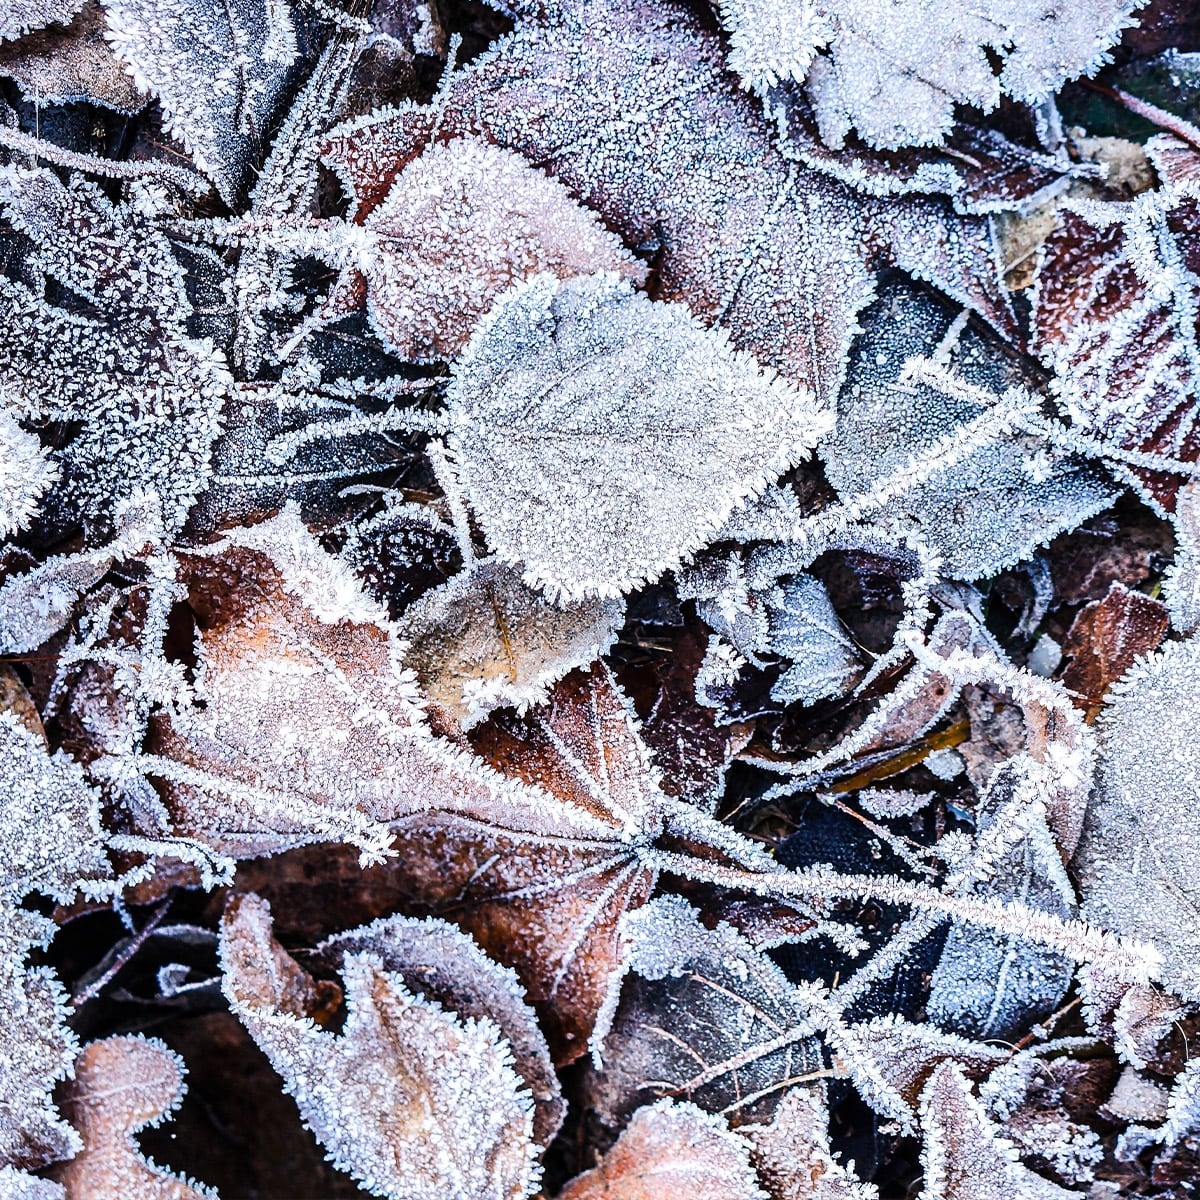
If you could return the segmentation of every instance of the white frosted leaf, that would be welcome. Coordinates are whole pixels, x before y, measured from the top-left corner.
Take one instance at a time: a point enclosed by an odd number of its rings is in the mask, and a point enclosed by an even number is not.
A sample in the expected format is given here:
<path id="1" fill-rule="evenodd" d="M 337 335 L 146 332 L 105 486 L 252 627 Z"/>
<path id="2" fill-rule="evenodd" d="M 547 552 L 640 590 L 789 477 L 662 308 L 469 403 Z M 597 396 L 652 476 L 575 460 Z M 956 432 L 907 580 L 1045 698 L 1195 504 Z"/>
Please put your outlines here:
<path id="1" fill-rule="evenodd" d="M 159 99 L 171 130 L 182 141 L 200 170 L 213 179 L 226 202 L 235 206 L 247 184 L 251 170 L 265 154 L 268 130 L 298 51 L 291 10 L 285 0 L 238 0 L 232 3 L 217 3 L 212 0 L 186 0 L 182 5 L 156 0 L 104 0 L 110 40 L 119 57 L 126 63 L 138 87 Z"/>
<path id="2" fill-rule="evenodd" d="M 611 647 L 624 616 L 624 605 L 618 600 L 587 600 L 555 605 L 524 584 L 514 568 L 494 558 L 479 563 L 424 596 L 405 612 L 398 628 L 408 644 L 404 657 L 428 698 L 455 716 L 463 729 L 469 729 L 496 707 L 514 706 L 521 710 L 545 699 L 552 684 L 573 669 L 591 664 Z"/>
<path id="3" fill-rule="evenodd" d="M 540 1172 L 532 1139 L 533 1103 L 513 1063 L 511 1050 L 498 1025 L 489 1018 L 462 1017 L 408 989 L 400 973 L 387 970 L 380 956 L 366 951 L 344 954 L 341 970 L 346 992 L 347 1018 L 338 1035 L 325 1030 L 292 1004 L 280 1004 L 250 946 L 237 943 L 246 936 L 244 903 L 222 925 L 224 988 L 232 1008 L 281 1076 L 304 1118 L 338 1169 L 348 1172 L 374 1194 L 400 1200 L 443 1200 L 450 1195 L 517 1200 L 535 1192 Z"/>
<path id="4" fill-rule="evenodd" d="M 58 477 L 58 468 L 49 461 L 38 439 L 21 428 L 9 414 L 0 409 L 0 538 L 9 537 L 27 527 L 37 512 L 42 495 Z"/>
<path id="5" fill-rule="evenodd" d="M 453 430 L 450 442 L 467 496 L 490 545 L 501 557 L 524 564 L 526 580 L 558 597 L 614 596 L 671 569 L 704 544 L 737 505 L 802 457 L 828 425 L 828 418 L 811 399 L 732 349 L 726 334 L 704 329 L 681 305 L 653 303 L 611 273 L 559 283 L 545 276 L 510 290 L 480 325 L 456 371 L 448 394 Z"/>
<path id="6" fill-rule="evenodd" d="M 67 1200 L 66 1195 L 61 1185 L 49 1180 L 27 1174 L 10 1166 L 0 1166 L 0 1196 L 7 1200 Z"/>
<path id="7" fill-rule="evenodd" d="M 871 146 L 886 148 L 940 143 L 953 124 L 954 106 L 960 103 L 985 111 L 994 110 L 1003 94 L 1033 103 L 1046 98 L 1072 77 L 1097 71 L 1141 0 L 1102 0 L 1084 5 L 1062 0 L 1049 4 L 1028 0 L 988 0 L 982 4 L 961 0 L 948 4 L 924 0 L 720 0 L 722 20 L 731 33 L 729 62 L 747 87 L 764 94 L 780 82 L 804 83 L 826 142 L 838 147 L 852 128 Z M 992 65 L 995 58 L 1003 64 L 998 74 Z M 935 21 L 938 37 L 928 36 Z"/>
<path id="8" fill-rule="evenodd" d="M 53 23 L 66 23 L 82 8 L 83 0 L 7 0 L 0 12 L 0 41 L 17 38 L 31 30 Z"/>
<path id="9" fill-rule="evenodd" d="M 1194 734 L 1193 714 L 1200 708 L 1200 641 L 1173 642 L 1143 659 L 1111 690 L 1109 701 L 1098 722 L 1101 752 L 1097 786 L 1089 803 L 1084 830 L 1073 864 L 1085 919 L 1101 927 L 1150 942 L 1164 957 L 1160 980 L 1166 989 L 1190 1000 L 1200 999 L 1200 838 L 1195 827 L 1195 777 L 1200 768 L 1200 747 Z"/>

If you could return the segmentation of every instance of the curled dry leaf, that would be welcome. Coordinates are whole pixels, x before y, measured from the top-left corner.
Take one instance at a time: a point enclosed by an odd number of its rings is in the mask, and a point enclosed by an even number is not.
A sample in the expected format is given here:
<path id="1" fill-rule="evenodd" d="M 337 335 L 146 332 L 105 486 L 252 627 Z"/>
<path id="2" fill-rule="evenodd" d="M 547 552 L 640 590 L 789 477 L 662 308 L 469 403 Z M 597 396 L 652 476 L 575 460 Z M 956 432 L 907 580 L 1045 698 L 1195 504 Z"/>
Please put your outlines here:
<path id="1" fill-rule="evenodd" d="M 216 1200 L 216 1192 L 156 1167 L 143 1156 L 133 1139 L 136 1132 L 162 1122 L 179 1104 L 184 1093 L 183 1065 L 178 1056 L 159 1040 L 137 1036 L 117 1036 L 90 1043 L 76 1060 L 73 1079 L 64 1086 L 63 1110 L 82 1138 L 82 1149 L 73 1159 L 54 1168 L 53 1176 L 65 1189 L 67 1200 L 86 1200 L 101 1196 L 144 1197 L 148 1200 Z"/>
<path id="2" fill-rule="evenodd" d="M 1193 775 L 1199 751 L 1190 716 L 1200 707 L 1200 642 L 1195 639 L 1170 643 L 1138 662 L 1111 691 L 1108 703 L 1097 723 L 1101 749 L 1100 771 L 1072 868 L 1079 884 L 1083 917 L 1101 927 L 1150 942 L 1163 957 L 1160 979 L 1165 989 L 1191 1000 L 1200 999 L 1200 914 L 1198 840 L 1194 830 L 1195 802 Z"/>
<path id="3" fill-rule="evenodd" d="M 1105 597 L 1084 607 L 1076 617 L 1063 643 L 1063 655 L 1070 660 L 1062 676 L 1063 685 L 1078 696 L 1076 702 L 1092 720 L 1100 713 L 1108 689 L 1132 667 L 1137 658 L 1157 648 L 1167 633 L 1169 622 L 1168 607 L 1159 601 L 1114 582 Z"/>
<path id="4" fill-rule="evenodd" d="M 659 246 L 655 298 L 686 303 L 697 319 L 727 327 L 735 345 L 828 403 L 840 384 L 856 312 L 871 298 L 873 268 L 889 262 L 937 283 L 948 293 L 1006 324 L 1007 302 L 1000 296 L 989 264 L 991 236 L 983 220 L 956 217 L 939 203 L 913 198 L 885 206 L 810 170 L 789 164 L 775 148 L 765 120 L 724 69 L 722 44 L 696 11 L 676 2 L 591 0 L 547 7 L 450 80 L 432 108 L 409 106 L 348 122 L 325 139 L 326 156 L 366 212 L 382 201 L 395 174 L 429 142 L 470 134 L 506 146 L 547 171 L 632 246 Z"/>
<path id="5" fill-rule="evenodd" d="M 624 604 L 618 600 L 584 600 L 557 606 L 524 584 L 513 568 L 493 558 L 475 564 L 443 586 L 426 594 L 405 612 L 398 628 L 408 644 L 403 660 L 414 671 L 425 695 L 457 719 L 463 729 L 471 728 L 496 707 L 511 706 L 523 709 L 545 700 L 551 685 L 571 670 L 591 664 L 611 647 L 624 616 Z"/>
<path id="6" fill-rule="evenodd" d="M 339 1034 L 329 1033 L 298 1008 L 302 1000 L 293 984 L 280 996 L 277 989 L 279 951 L 270 945 L 270 913 L 257 897 L 247 896 L 228 911 L 222 923 L 221 944 L 225 991 L 234 1012 L 283 1078 L 304 1119 L 328 1151 L 332 1162 L 377 1194 L 399 1200 L 443 1200 L 450 1196 L 516 1200 L 534 1193 L 540 1172 L 533 1140 L 533 1105 L 500 1027 L 488 1017 L 460 1017 L 438 1003 L 410 991 L 400 973 L 387 969 L 381 956 L 366 950 L 345 953 L 341 960 L 348 1015 Z M 265 961 L 257 953 L 264 943 L 271 948 Z"/>
<path id="7" fill-rule="evenodd" d="M 572 1180 L 559 1195 L 557 1200 L 690 1200 L 702 1196 L 714 1200 L 766 1200 L 750 1161 L 749 1142 L 729 1130 L 722 1118 L 706 1113 L 692 1104 L 665 1100 L 637 1110 L 617 1142 L 596 1167 Z"/>
<path id="8" fill-rule="evenodd" d="M 679 565 L 718 530 L 734 508 L 809 451 L 830 421 L 812 400 L 734 350 L 725 334 L 704 329 L 681 305 L 653 303 L 610 273 L 560 283 L 544 276 L 508 291 L 478 328 L 455 370 L 448 396 L 452 426 L 450 444 L 468 500 L 491 546 L 503 559 L 524 564 L 526 581 L 564 599 L 618 595 Z"/>

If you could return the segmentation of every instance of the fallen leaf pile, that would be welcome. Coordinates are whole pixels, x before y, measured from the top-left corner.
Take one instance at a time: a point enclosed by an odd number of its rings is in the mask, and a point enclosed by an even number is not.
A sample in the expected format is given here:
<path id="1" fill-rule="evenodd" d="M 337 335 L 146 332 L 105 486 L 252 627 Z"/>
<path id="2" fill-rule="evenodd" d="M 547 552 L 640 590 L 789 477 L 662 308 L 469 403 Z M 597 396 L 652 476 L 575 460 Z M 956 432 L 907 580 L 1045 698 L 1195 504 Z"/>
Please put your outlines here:
<path id="1" fill-rule="evenodd" d="M 1200 168 L 1200 21 L 1182 0 L 184 0 L 0 0 L 0 1200 L 1105 1200 L 1188 1200 L 1200 1182 Z"/>

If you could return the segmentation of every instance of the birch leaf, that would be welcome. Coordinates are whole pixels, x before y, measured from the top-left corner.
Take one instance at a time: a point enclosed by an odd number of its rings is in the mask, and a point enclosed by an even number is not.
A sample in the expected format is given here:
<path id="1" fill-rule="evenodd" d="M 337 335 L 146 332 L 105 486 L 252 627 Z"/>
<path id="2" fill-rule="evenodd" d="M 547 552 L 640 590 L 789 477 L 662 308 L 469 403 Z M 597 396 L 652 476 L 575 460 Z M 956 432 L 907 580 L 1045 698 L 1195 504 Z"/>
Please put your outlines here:
<path id="1" fill-rule="evenodd" d="M 1200 1000 L 1200 897 L 1197 893 L 1197 837 L 1192 831 L 1197 744 L 1188 717 L 1200 703 L 1200 641 L 1171 642 L 1139 661 L 1111 691 L 1107 707 L 1097 722 L 1101 751 L 1097 785 L 1088 807 L 1084 830 L 1072 867 L 1079 883 L 1083 918 L 1099 926 L 1148 941 L 1163 955 L 1162 986 L 1186 999 Z"/>
<path id="2" fill-rule="evenodd" d="M 405 359 L 453 359 L 467 346 L 472 329 L 509 285 L 545 272 L 563 278 L 609 270 L 640 283 L 646 271 L 590 213 L 574 201 L 563 185 L 509 151 L 467 137 L 434 145 L 401 171 L 380 205 L 364 219 L 365 249 L 358 255 L 366 285 L 370 319 L 386 344 Z"/>
<path id="3" fill-rule="evenodd" d="M 659 246 L 655 298 L 687 304 L 697 319 L 727 327 L 734 344 L 827 403 L 840 385 L 855 315 L 871 297 L 873 270 L 889 262 L 912 271 L 1002 324 L 1007 322 L 1007 301 L 998 294 L 990 264 L 990 234 L 982 220 L 957 217 L 937 202 L 914 198 L 886 205 L 783 159 L 761 114 L 724 69 L 722 44 L 696 11 L 682 4 L 593 0 L 587 4 L 547 6 L 451 80 L 433 108 L 406 106 L 349 122 L 324 139 L 326 157 L 358 201 L 360 218 L 382 201 L 398 171 L 429 142 L 473 135 L 509 148 L 555 177 L 629 246 Z"/>
<path id="4" fill-rule="evenodd" d="M 997 107 L 1003 93 L 1034 104 L 1052 95 L 1067 79 L 1097 71 L 1142 0 L 1102 0 L 1084 7 L 1069 3 L 1035 4 L 1025 0 L 994 0 L 982 5 L 959 0 L 949 9 L 939 8 L 941 38 L 927 38 L 932 9 L 926 0 L 907 0 L 886 6 L 860 0 L 720 0 L 722 19 L 731 32 L 730 64 L 748 87 L 763 93 L 779 82 L 804 83 L 826 143 L 839 147 L 851 127 L 872 147 L 939 144 L 951 127 L 956 102 L 987 112 Z"/>
<path id="5" fill-rule="evenodd" d="M 225 202 L 234 208 L 247 188 L 252 170 L 265 157 L 269 124 L 276 115 L 298 50 L 292 15 L 286 0 L 241 0 L 228 4 L 191 0 L 181 6 L 154 0 L 104 0 L 109 40 L 141 91 L 159 99 L 170 129 L 190 153 L 197 167 L 214 181 Z"/>
<path id="6" fill-rule="evenodd" d="M 625 1131 L 597 1167 L 569 1182 L 557 1200 L 690 1200 L 697 1195 L 722 1200 L 767 1200 L 749 1160 L 751 1148 L 744 1139 L 729 1131 L 723 1120 L 689 1104 L 665 1100 L 637 1110 Z"/>
<path id="7" fill-rule="evenodd" d="M 571 670 L 589 665 L 609 649 L 624 617 L 624 604 L 615 600 L 590 600 L 556 606 L 523 584 L 514 569 L 494 558 L 475 564 L 443 586 L 426 594 L 406 611 L 398 627 L 408 643 L 404 661 L 415 672 L 425 695 L 456 718 L 463 730 L 471 728 L 496 707 L 515 706 L 521 711 L 546 699 L 550 686 Z"/>
<path id="8" fill-rule="evenodd" d="M 132 1135 L 165 1119 L 179 1104 L 184 1093 L 182 1061 L 163 1042 L 139 1036 L 119 1036 L 90 1043 L 76 1061 L 73 1081 L 66 1085 L 63 1108 L 82 1138 L 83 1148 L 71 1161 L 55 1167 L 54 1178 L 64 1186 L 68 1200 L 82 1200 L 94 1196 L 135 1196 L 155 1200 L 216 1200 L 216 1192 L 153 1166 L 139 1151 Z"/>
<path id="9" fill-rule="evenodd" d="M 679 305 L 654 304 L 610 274 L 561 283 L 544 276 L 508 292 L 479 327 L 455 372 L 448 396 L 453 430 L 450 443 L 468 499 L 492 547 L 502 558 L 524 564 L 526 581 L 564 599 L 618 595 L 677 566 L 719 528 L 733 508 L 803 456 L 829 424 L 825 415 L 806 397 L 732 349 L 725 334 L 705 330 Z"/>
<path id="10" fill-rule="evenodd" d="M 539 1174 L 532 1137 L 533 1107 L 499 1027 L 490 1018 L 464 1018 L 409 990 L 400 974 L 388 970 L 379 956 L 365 951 L 344 954 L 341 971 L 347 1000 L 347 1020 L 338 1035 L 323 1029 L 304 1014 L 277 1003 L 269 972 L 238 946 L 254 908 L 243 900 L 222 924 L 224 987 L 233 1009 L 284 1080 L 306 1122 L 329 1152 L 333 1165 L 353 1176 L 375 1194 L 402 1200 L 442 1200 L 447 1196 L 493 1196 L 500 1200 L 515 1200 L 535 1192 Z"/>
<path id="11" fill-rule="evenodd" d="M 630 947 L 619 1001 L 595 1036 L 595 1046 L 605 1065 L 589 1077 L 588 1098 L 606 1124 L 617 1126 L 640 1104 L 670 1096 L 689 1100 L 709 1112 L 724 1113 L 734 1126 L 769 1117 L 787 1088 L 821 1078 L 823 1065 L 810 1006 L 777 966 L 727 924 L 706 930 L 694 909 L 679 897 L 663 896 L 630 915 L 624 924 Z"/>

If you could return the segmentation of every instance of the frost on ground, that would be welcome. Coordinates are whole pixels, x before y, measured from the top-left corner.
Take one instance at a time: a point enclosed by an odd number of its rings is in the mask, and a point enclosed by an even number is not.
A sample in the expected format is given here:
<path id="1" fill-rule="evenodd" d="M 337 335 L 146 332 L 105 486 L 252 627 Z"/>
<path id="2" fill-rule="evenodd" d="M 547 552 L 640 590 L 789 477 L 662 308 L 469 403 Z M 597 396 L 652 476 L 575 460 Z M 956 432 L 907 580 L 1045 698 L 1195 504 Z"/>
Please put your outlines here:
<path id="1" fill-rule="evenodd" d="M 1200 1177 L 1200 834 L 1200 421 L 1200 23 L 1170 0 L 565 0 L 479 4 L 447 0 L 0 0 L 0 1200 L 391 1197 L 395 1200 L 1186 1200 Z"/>

